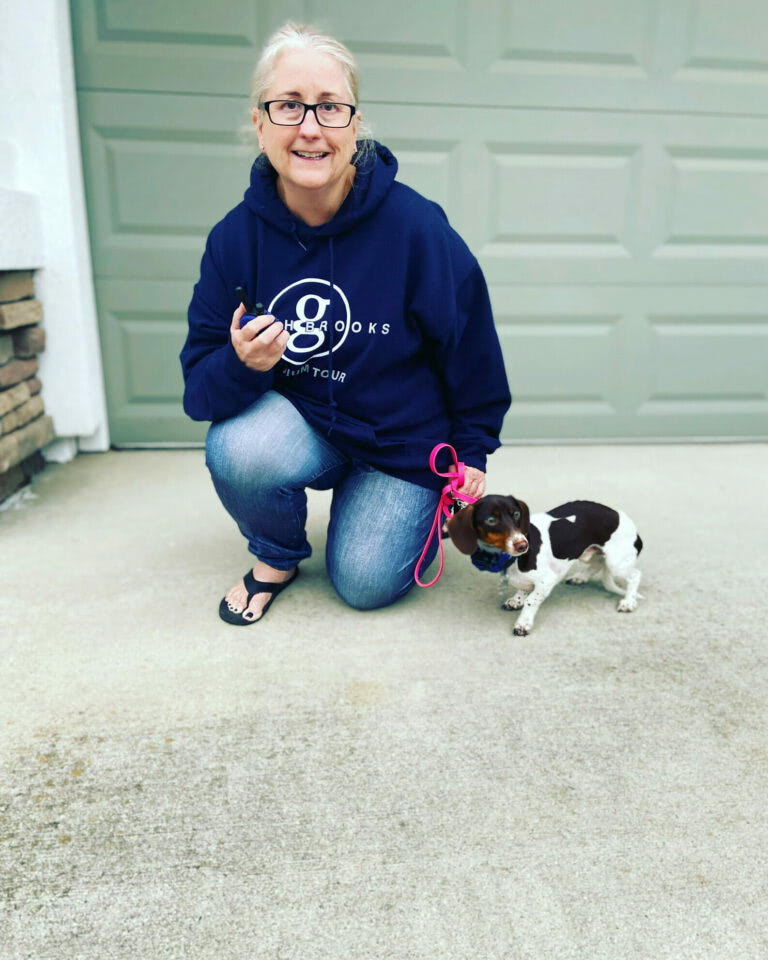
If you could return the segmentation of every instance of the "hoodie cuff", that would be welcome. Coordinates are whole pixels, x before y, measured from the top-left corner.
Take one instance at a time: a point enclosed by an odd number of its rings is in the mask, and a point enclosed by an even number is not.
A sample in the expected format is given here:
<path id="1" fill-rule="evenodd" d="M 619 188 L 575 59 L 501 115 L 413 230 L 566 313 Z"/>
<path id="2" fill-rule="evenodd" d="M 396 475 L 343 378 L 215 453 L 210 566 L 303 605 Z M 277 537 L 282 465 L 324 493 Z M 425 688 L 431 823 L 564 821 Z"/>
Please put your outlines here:
<path id="1" fill-rule="evenodd" d="M 255 371 L 246 366 L 238 357 L 230 340 L 230 342 L 223 348 L 223 373 L 229 379 L 243 385 L 257 386 L 260 380 L 264 380 L 264 389 L 268 389 L 272 381 L 272 371 Z"/>
<path id="2" fill-rule="evenodd" d="M 456 447 L 458 458 L 465 466 L 477 469 L 485 473 L 486 471 L 486 464 L 487 458 L 486 454 L 475 450 L 463 450 L 459 447 Z"/>

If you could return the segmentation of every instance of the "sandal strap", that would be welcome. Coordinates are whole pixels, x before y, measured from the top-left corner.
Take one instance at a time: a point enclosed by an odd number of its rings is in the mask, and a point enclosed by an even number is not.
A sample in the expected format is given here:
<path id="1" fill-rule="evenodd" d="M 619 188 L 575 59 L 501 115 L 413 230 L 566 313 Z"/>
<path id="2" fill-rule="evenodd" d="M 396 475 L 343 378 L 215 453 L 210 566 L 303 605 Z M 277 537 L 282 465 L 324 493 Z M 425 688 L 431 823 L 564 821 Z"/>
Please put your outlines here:
<path id="1" fill-rule="evenodd" d="M 274 595 L 278 593 L 295 579 L 297 571 L 287 580 L 282 582 L 267 582 L 256 580 L 253 576 L 251 569 L 244 574 L 243 579 L 248 595 L 246 603 L 246 608 L 253 596 L 258 593 L 268 593 Z"/>

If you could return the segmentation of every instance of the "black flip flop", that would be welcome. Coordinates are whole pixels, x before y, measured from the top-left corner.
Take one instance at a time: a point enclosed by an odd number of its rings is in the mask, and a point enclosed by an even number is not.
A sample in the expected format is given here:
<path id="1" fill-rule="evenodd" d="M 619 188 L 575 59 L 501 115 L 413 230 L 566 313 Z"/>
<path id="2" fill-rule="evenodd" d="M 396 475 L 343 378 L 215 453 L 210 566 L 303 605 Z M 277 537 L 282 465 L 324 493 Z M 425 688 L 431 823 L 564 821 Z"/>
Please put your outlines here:
<path id="1" fill-rule="evenodd" d="M 298 566 L 292 576 L 284 582 L 267 582 L 259 581 L 254 578 L 251 569 L 242 578 L 247 591 L 247 598 L 243 612 L 235 613 L 228 608 L 226 597 L 222 598 L 219 608 L 219 616 L 226 622 L 233 625 L 249 625 L 260 622 L 266 614 L 277 595 L 294 581 L 300 572 Z M 264 607 L 260 616 L 255 619 L 248 619 L 243 616 L 249 605 L 252 598 L 256 593 L 268 593 L 272 595 Z"/>

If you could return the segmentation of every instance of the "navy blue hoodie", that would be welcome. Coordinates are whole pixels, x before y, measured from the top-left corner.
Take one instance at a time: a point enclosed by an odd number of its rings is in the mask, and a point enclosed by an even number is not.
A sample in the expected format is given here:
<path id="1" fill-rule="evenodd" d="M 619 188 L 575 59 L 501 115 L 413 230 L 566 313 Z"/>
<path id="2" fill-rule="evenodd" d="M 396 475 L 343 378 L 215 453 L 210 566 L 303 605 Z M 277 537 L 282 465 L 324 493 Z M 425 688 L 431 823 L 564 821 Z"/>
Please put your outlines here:
<path id="1" fill-rule="evenodd" d="M 189 334 L 180 356 L 185 380 L 184 409 L 193 420 L 222 420 L 243 411 L 269 389 L 280 391 L 336 448 L 381 470 L 423 486 L 440 487 L 443 482 L 429 471 L 428 458 L 435 443 L 450 442 L 466 464 L 484 470 L 486 456 L 499 446 L 498 436 L 510 396 L 484 278 L 477 262 L 438 206 L 394 179 L 398 163 L 388 149 L 376 143 L 376 158 L 358 166 L 353 186 L 335 217 L 321 226 L 310 227 L 289 211 L 277 194 L 275 170 L 266 162 L 255 162 L 244 199 L 210 232 L 189 311 Z M 240 284 L 284 324 L 291 337 L 281 361 L 268 372 L 252 371 L 239 360 L 230 341 L 231 316 L 241 302 L 234 289 Z"/>

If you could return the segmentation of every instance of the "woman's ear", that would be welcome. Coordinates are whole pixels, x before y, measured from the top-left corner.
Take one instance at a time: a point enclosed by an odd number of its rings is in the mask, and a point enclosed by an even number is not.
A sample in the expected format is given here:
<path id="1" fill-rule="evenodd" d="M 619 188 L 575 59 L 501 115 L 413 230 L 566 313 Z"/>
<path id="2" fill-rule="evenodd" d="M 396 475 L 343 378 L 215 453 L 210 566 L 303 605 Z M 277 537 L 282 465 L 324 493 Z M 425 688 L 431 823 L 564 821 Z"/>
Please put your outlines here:
<path id="1" fill-rule="evenodd" d="M 475 552 L 477 548 L 477 537 L 472 522 L 473 505 L 468 505 L 455 514 L 446 521 L 446 527 L 455 546 L 463 553 L 469 555 Z"/>
<path id="2" fill-rule="evenodd" d="M 263 153 L 264 147 L 262 139 L 263 118 L 261 115 L 262 111 L 257 107 L 253 107 L 251 113 L 251 122 L 256 127 L 260 149 Z"/>
<path id="3" fill-rule="evenodd" d="M 356 112 L 352 120 L 354 132 L 353 148 L 350 160 L 350 164 L 354 164 L 357 156 L 358 150 L 357 146 L 362 122 L 362 115 Z"/>

